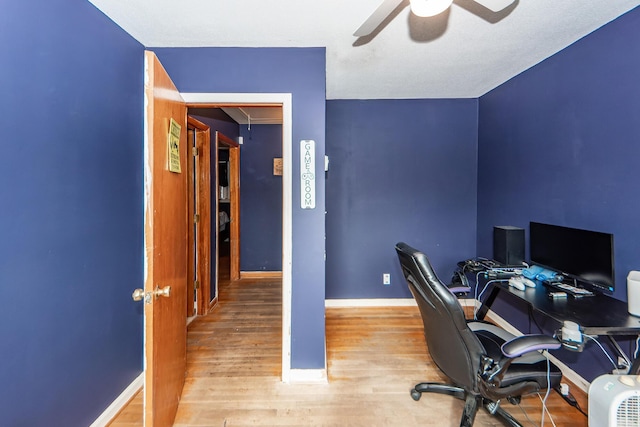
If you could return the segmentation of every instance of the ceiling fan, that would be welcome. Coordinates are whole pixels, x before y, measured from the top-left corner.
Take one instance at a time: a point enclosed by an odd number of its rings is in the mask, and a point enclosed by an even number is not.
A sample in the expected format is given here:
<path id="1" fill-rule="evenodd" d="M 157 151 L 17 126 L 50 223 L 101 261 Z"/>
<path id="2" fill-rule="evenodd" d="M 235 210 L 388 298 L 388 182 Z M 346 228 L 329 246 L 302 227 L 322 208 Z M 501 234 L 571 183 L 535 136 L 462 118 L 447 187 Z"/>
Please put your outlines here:
<path id="1" fill-rule="evenodd" d="M 372 33 L 404 0 L 383 0 L 380 5 L 354 33 L 355 37 L 363 37 Z M 454 0 L 410 0 L 410 4 L 411 12 L 420 17 L 429 17 L 437 15 L 448 9 L 452 4 Z M 477 3 L 493 12 L 499 12 L 512 4 L 516 0 L 473 0 Z"/>

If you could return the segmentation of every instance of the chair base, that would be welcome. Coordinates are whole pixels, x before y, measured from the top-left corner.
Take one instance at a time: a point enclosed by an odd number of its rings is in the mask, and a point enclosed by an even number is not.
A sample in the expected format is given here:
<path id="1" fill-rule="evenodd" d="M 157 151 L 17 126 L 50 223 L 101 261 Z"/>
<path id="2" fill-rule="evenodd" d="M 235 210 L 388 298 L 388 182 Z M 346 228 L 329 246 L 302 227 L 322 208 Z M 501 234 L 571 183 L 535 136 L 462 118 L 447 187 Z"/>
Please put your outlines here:
<path id="1" fill-rule="evenodd" d="M 506 411 L 500 407 L 498 403 L 491 401 L 480 396 L 467 393 L 463 388 L 447 384 L 433 383 L 418 383 L 411 391 L 411 397 L 417 402 L 421 397 L 422 393 L 438 393 L 452 396 L 465 401 L 465 405 L 461 419 L 460 427 L 472 427 L 474 422 L 477 411 L 480 404 L 493 416 L 499 416 L 508 426 L 515 427 L 524 427 L 517 420 Z"/>

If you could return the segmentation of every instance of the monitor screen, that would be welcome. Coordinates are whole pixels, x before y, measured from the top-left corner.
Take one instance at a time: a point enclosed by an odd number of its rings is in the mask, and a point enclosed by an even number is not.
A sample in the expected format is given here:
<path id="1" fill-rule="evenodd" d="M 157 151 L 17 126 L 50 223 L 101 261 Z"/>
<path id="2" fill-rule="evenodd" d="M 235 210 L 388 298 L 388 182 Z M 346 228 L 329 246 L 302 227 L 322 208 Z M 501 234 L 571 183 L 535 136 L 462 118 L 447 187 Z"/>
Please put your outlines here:
<path id="1" fill-rule="evenodd" d="M 585 284 L 597 291 L 613 293 L 614 289 L 614 275 L 613 234 L 604 233 L 534 222 L 530 222 L 530 256 L 531 262 L 561 273 L 562 275 L 576 280 L 581 284 Z"/>

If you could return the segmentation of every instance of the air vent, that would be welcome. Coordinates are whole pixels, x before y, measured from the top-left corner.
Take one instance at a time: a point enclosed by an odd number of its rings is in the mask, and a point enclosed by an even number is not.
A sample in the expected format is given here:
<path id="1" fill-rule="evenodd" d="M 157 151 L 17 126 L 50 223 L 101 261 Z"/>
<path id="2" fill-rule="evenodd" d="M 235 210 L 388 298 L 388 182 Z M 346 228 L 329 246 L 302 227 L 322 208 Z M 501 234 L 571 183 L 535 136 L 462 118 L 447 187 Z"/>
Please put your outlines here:
<path id="1" fill-rule="evenodd" d="M 616 427 L 636 427 L 640 426 L 640 396 L 636 395 L 624 399 L 617 408 L 616 415 Z"/>

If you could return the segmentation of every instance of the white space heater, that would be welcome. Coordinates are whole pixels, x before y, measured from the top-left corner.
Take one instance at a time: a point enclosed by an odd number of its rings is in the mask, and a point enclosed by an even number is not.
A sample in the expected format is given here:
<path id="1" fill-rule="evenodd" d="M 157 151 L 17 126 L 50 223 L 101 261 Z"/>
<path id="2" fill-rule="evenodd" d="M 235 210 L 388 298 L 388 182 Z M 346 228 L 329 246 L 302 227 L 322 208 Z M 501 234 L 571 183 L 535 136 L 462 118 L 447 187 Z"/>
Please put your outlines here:
<path id="1" fill-rule="evenodd" d="M 589 427 L 640 427 L 640 376 L 630 375 L 602 375 L 591 382 L 588 394 L 588 413 Z"/>

